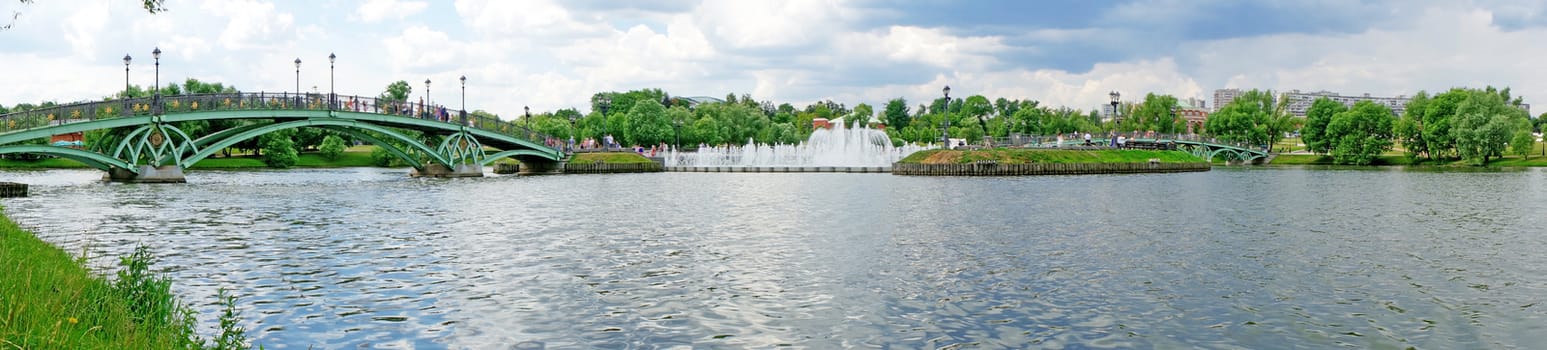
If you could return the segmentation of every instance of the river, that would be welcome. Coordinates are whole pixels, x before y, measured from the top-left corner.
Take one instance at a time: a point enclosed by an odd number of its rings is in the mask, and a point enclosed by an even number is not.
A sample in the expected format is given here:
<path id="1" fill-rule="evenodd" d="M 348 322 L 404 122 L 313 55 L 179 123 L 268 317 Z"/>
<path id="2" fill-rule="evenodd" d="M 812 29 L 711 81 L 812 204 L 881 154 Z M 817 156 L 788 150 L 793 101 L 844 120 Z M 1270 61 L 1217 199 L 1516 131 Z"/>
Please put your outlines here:
<path id="1" fill-rule="evenodd" d="M 1503 171 L 1430 171 L 1393 168 L 1347 169 L 1218 167 L 1203 173 L 1028 177 L 910 177 L 881 174 L 756 174 L 687 173 L 416 179 L 390 168 L 189 173 L 187 185 L 102 184 L 100 172 L 84 170 L 0 171 L 0 180 L 32 184 L 31 197 L 0 200 L 13 220 L 104 270 L 140 243 L 157 252 L 178 293 L 201 312 L 201 333 L 214 331 L 216 289 L 235 290 L 252 341 L 271 349 L 338 348 L 648 348 L 885 347 L 1248 348 L 1527 348 L 1547 344 L 1547 175 L 1542 169 Z"/>

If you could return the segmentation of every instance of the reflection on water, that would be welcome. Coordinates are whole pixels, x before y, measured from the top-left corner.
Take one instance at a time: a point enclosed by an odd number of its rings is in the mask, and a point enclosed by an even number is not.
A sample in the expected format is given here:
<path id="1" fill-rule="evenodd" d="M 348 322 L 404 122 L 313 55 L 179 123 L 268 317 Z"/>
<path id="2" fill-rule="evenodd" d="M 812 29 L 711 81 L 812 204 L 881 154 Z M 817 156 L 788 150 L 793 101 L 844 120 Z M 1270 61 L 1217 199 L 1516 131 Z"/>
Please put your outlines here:
<path id="1" fill-rule="evenodd" d="M 714 348 L 813 347 L 982 347 L 1173 348 L 1387 347 L 1452 348 L 1527 347 L 1547 342 L 1541 295 L 1547 295 L 1547 244 L 1540 215 L 1547 206 L 1542 171 L 1454 172 L 1218 168 L 1201 174 L 963 178 L 900 177 L 881 174 L 739 174 L 677 173 L 488 178 L 445 180 L 407 178 L 403 171 L 375 169 L 300 170 L 280 172 L 191 172 L 188 185 L 105 184 L 94 171 L 3 172 L 0 178 L 32 184 L 32 197 L 3 200 L 8 216 L 69 251 L 87 253 L 99 268 L 141 243 L 158 252 L 181 294 L 203 311 L 205 332 L 214 331 L 216 288 L 236 290 L 254 340 L 268 348 L 484 348 L 513 345 L 559 348 L 693 347 Z"/>

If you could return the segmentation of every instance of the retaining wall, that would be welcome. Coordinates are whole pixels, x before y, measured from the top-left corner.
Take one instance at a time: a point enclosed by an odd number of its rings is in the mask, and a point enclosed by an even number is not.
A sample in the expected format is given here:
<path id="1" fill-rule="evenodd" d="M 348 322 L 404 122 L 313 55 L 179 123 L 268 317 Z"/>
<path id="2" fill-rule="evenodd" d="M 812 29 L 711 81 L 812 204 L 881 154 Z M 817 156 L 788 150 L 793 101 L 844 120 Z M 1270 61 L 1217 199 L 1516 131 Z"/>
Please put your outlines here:
<path id="1" fill-rule="evenodd" d="M 958 164 L 908 164 L 898 163 L 893 165 L 892 173 L 896 175 L 947 176 L 1010 176 L 1033 175 L 1062 175 L 1152 173 L 1195 172 L 1210 170 L 1211 164 L 1206 162 L 1190 163 L 1043 163 L 1021 164 L 1002 164 L 986 162 L 982 163 Z"/>

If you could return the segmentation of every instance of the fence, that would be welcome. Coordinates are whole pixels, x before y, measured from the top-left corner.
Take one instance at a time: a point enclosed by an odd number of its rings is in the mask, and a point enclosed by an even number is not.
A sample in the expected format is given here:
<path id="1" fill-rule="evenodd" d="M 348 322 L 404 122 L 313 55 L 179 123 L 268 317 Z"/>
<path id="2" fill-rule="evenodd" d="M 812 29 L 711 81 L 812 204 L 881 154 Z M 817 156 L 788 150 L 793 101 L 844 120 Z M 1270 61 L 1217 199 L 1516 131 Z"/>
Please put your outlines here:
<path id="1" fill-rule="evenodd" d="M 1193 172 L 1210 170 L 1211 164 L 1206 162 L 1186 163 L 1161 163 L 1157 162 L 1139 163 L 1041 163 L 1019 164 L 1001 164 L 990 162 L 979 162 L 966 164 L 910 164 L 898 163 L 893 165 L 891 172 L 895 175 L 951 176 L 1010 176 L 1033 175 L 1062 175 L 1152 173 Z"/>

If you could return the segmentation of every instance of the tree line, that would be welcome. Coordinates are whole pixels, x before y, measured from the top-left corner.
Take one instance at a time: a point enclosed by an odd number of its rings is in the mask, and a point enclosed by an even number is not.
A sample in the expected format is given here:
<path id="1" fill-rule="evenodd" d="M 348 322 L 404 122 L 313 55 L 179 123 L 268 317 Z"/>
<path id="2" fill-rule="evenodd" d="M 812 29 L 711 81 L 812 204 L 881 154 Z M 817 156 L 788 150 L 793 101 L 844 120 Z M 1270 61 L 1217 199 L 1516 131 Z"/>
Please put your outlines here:
<path id="1" fill-rule="evenodd" d="M 1536 139 L 1532 132 L 1539 127 L 1540 117 L 1533 121 L 1523 107 L 1523 98 L 1511 96 L 1509 88 L 1499 89 L 1490 86 L 1483 89 L 1456 88 L 1431 96 L 1422 90 L 1406 104 L 1404 114 L 1399 118 L 1387 107 L 1366 101 L 1357 102 L 1351 108 L 1325 98 L 1316 99 L 1307 111 L 1302 136 L 1309 150 L 1315 153 L 1331 155 L 1337 164 L 1369 165 L 1377 156 L 1399 144 L 1403 146 L 1409 158 L 1434 161 L 1459 159 L 1474 165 L 1483 165 L 1508 153 L 1525 156 L 1535 147 Z"/>

